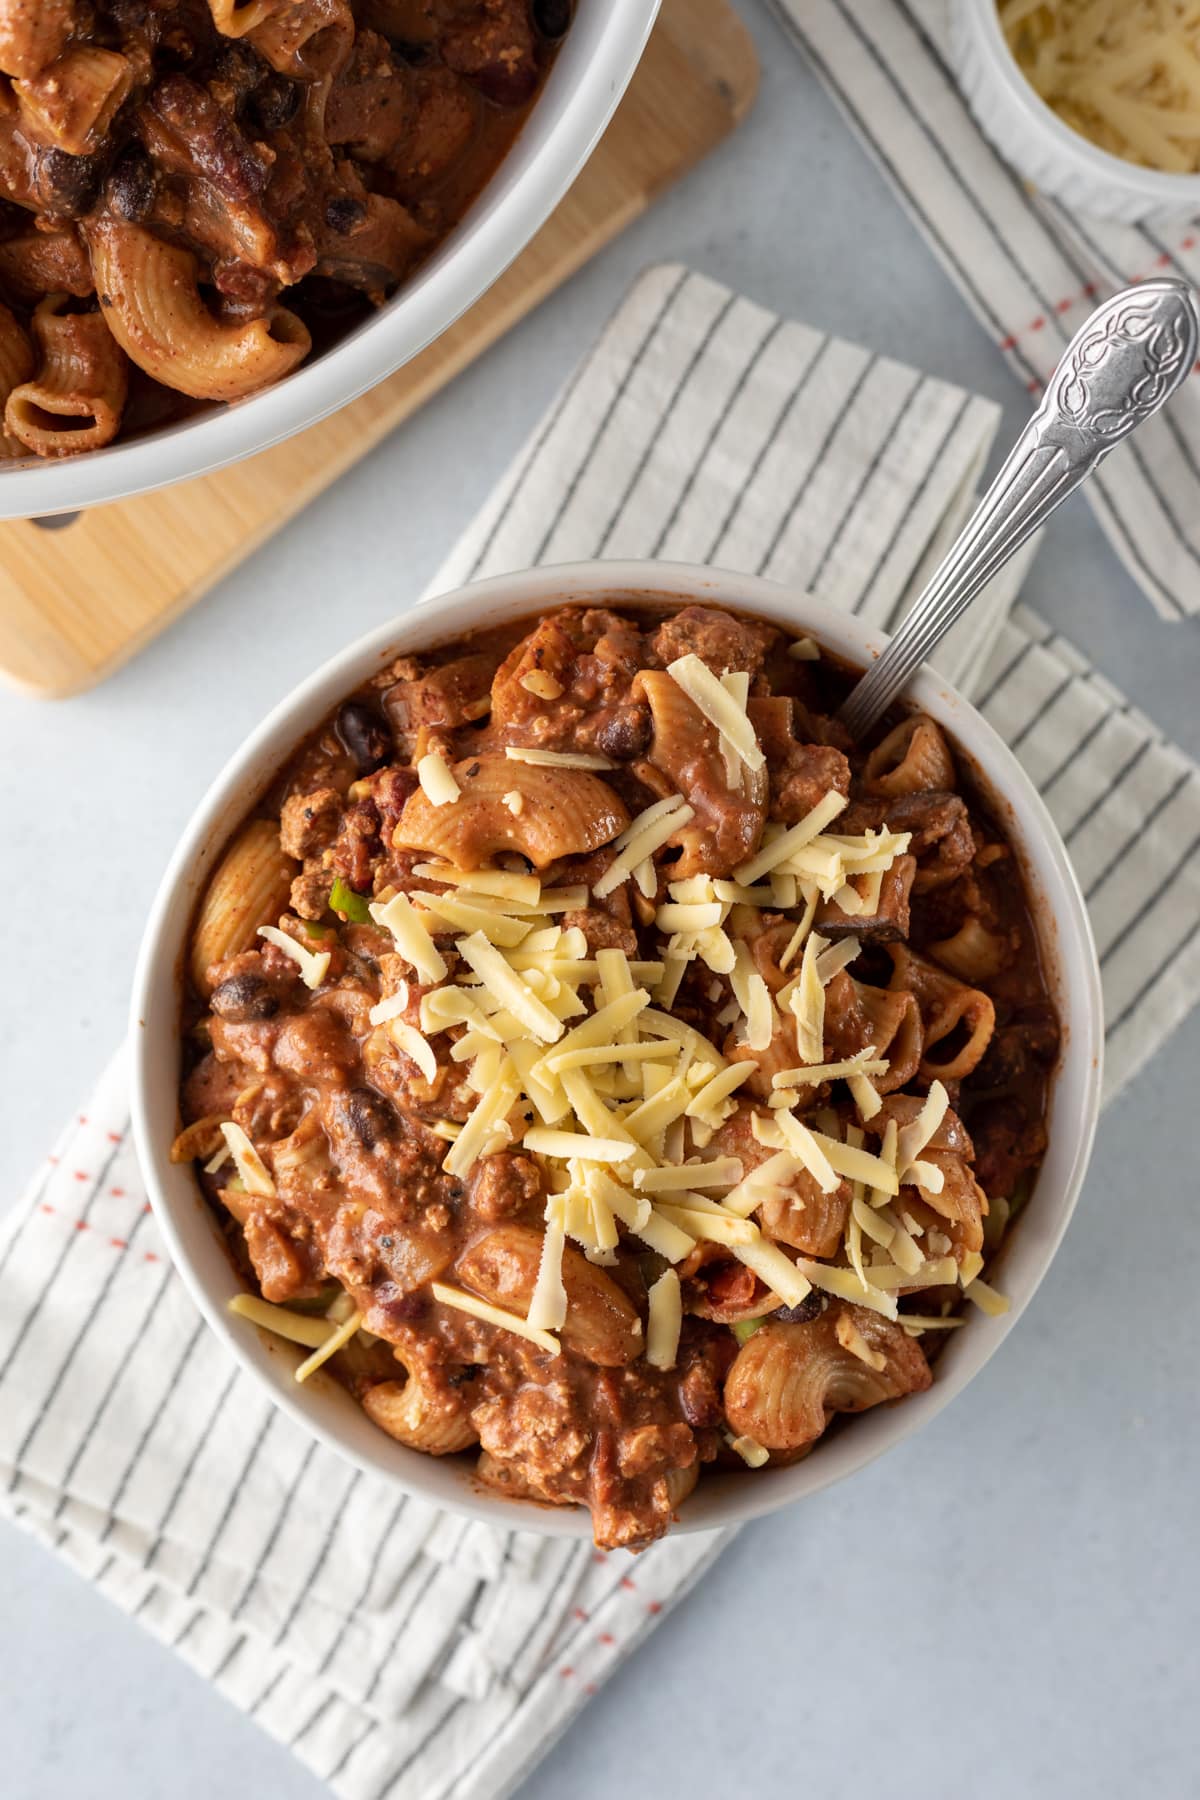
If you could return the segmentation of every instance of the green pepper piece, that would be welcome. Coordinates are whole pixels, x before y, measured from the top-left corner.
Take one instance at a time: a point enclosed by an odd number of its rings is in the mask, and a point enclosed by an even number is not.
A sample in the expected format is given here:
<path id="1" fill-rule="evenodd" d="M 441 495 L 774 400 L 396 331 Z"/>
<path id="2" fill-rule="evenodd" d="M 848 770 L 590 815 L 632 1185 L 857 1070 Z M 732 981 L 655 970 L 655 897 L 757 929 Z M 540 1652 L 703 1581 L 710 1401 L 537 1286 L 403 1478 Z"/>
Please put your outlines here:
<path id="1" fill-rule="evenodd" d="M 336 936 L 336 928 L 332 926 L 326 926 L 306 920 L 300 922 L 307 937 L 320 941 L 331 939 Z"/>
<path id="2" fill-rule="evenodd" d="M 762 1325 L 767 1322 L 765 1316 L 740 1320 L 732 1323 L 730 1328 L 739 1345 L 744 1345 L 752 1334 Z"/>
<path id="3" fill-rule="evenodd" d="M 355 892 L 340 876 L 335 881 L 331 890 L 329 903 L 332 909 L 340 913 L 348 920 L 355 923 L 366 923 L 370 921 L 369 903 L 366 897 Z"/>

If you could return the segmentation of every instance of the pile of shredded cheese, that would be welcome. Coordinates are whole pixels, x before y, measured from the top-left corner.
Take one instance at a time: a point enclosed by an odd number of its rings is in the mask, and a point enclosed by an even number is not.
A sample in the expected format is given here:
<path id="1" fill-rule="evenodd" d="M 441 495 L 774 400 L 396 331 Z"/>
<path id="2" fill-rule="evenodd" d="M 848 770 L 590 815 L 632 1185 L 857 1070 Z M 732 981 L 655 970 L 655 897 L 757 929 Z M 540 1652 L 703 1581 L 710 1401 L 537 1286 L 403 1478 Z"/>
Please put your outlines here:
<path id="1" fill-rule="evenodd" d="M 859 955 L 858 938 L 831 943 L 813 928 L 822 899 L 852 918 L 877 912 L 883 878 L 909 846 L 909 834 L 884 830 L 841 836 L 831 829 L 848 802 L 832 790 L 796 825 L 768 824 L 759 850 L 727 879 L 697 876 L 670 882 L 662 899 L 654 856 L 692 820 L 694 810 L 678 793 L 651 804 L 616 838 L 612 863 L 591 885 L 543 886 L 538 875 L 495 868 L 465 871 L 440 861 L 416 865 L 413 888 L 380 894 L 368 910 L 424 988 L 414 1026 L 406 981 L 380 999 L 369 1015 L 429 1083 L 438 1075 L 437 1039 L 458 1030 L 447 1054 L 478 1098 L 463 1124 L 439 1120 L 446 1173 L 461 1180 L 484 1157 L 517 1147 L 540 1161 L 548 1189 L 540 1267 L 526 1317 L 444 1282 L 432 1287 L 436 1300 L 520 1335 L 557 1356 L 570 1304 L 562 1267 L 568 1241 L 598 1266 L 614 1264 L 621 1230 L 662 1257 L 667 1267 L 649 1290 L 645 1356 L 653 1368 L 670 1369 L 676 1361 L 683 1314 L 679 1268 L 703 1241 L 720 1245 L 764 1283 L 763 1313 L 801 1304 L 814 1287 L 896 1320 L 898 1291 L 960 1282 L 986 1311 L 1003 1304 L 979 1279 L 980 1257 L 960 1270 L 945 1236 L 923 1233 L 899 1203 L 905 1182 L 936 1195 L 943 1174 L 920 1156 L 946 1115 L 947 1095 L 936 1082 L 916 1118 L 901 1131 L 890 1121 L 877 1153 L 866 1150 L 859 1125 L 842 1130 L 832 1110 L 806 1123 L 817 1084 L 844 1079 L 865 1123 L 882 1107 L 874 1082 L 889 1066 L 871 1047 L 843 1062 L 824 1062 L 825 987 Z M 806 1173 L 825 1194 L 851 1184 L 843 1264 L 792 1256 L 765 1234 L 751 1215 Z M 669 671 L 717 732 L 731 790 L 762 770 L 763 754 L 746 710 L 748 678 L 715 676 L 696 656 L 684 656 Z M 584 932 L 559 921 L 628 885 L 654 904 L 662 955 L 646 961 L 609 947 L 592 952 Z M 773 1075 L 770 1103 L 753 1109 L 752 1133 L 768 1154 L 749 1170 L 739 1157 L 703 1155 L 786 1020 L 793 1022 L 801 1063 Z M 780 962 L 788 979 L 772 993 L 749 948 L 762 909 L 798 915 Z M 685 974 L 704 970 L 723 1044 L 733 1032 L 733 1056 L 670 1013 Z M 227 1123 L 220 1158 L 231 1157 L 248 1194 L 274 1194 L 271 1174 L 240 1127 Z M 304 1375 L 347 1340 L 357 1325 L 348 1318 L 302 1322 L 301 1341 L 313 1347 Z M 283 930 L 267 927 L 260 934 L 295 961 L 305 984 L 319 988 L 330 962 Z M 429 753 L 417 766 L 422 790 L 438 806 L 457 804 L 460 789 L 441 754 Z M 595 769 L 605 759 L 569 753 L 518 750 L 511 759 Z M 911 1333 L 954 1325 L 953 1318 L 906 1316 L 901 1321 Z M 733 1446 L 753 1467 L 766 1457 L 747 1439 Z M 448 930 L 456 956 L 443 955 Z"/>
<path id="2" fill-rule="evenodd" d="M 999 17 L 1014 58 L 1038 94 L 1077 132 L 1122 159 L 1170 173 L 1200 172 L 1200 0 L 999 0 Z"/>

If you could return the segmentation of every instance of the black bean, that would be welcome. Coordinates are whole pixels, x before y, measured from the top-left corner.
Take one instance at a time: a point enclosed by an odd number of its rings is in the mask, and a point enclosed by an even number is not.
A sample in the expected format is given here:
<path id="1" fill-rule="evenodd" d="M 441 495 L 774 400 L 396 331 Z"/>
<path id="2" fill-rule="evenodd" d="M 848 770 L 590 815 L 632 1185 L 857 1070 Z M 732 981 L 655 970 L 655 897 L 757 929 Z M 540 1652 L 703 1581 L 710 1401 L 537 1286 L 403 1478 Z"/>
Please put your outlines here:
<path id="1" fill-rule="evenodd" d="M 251 46 L 243 41 L 234 41 L 221 45 L 216 52 L 207 78 L 232 90 L 239 103 L 259 84 L 265 72 L 265 66 Z"/>
<path id="2" fill-rule="evenodd" d="M 325 210 L 325 221 L 329 229 L 340 234 L 348 234 L 365 219 L 367 210 L 363 201 L 348 195 L 336 195 L 328 201 Z"/>
<path id="3" fill-rule="evenodd" d="M 48 148 L 38 153 L 35 181 L 38 194 L 46 211 L 58 217 L 78 218 L 90 210 L 95 203 L 103 171 L 103 163 L 99 157 L 87 155 L 73 155 L 56 148 Z"/>
<path id="4" fill-rule="evenodd" d="M 543 36 L 553 41 L 560 39 L 565 35 L 571 24 L 573 7 L 572 0 L 533 0 L 533 19 L 536 27 Z"/>
<path id="5" fill-rule="evenodd" d="M 229 977 L 214 990 L 210 1003 L 212 1009 L 220 1018 L 236 1023 L 269 1019 L 279 1011 L 279 1000 L 263 977 L 249 972 Z"/>
<path id="6" fill-rule="evenodd" d="M 629 761 L 642 754 L 649 745 L 652 733 L 652 722 L 649 707 L 632 704 L 615 708 L 606 714 L 597 727 L 594 740 L 598 751 L 615 761 Z"/>
<path id="7" fill-rule="evenodd" d="M 280 129 L 289 123 L 296 113 L 300 100 L 300 86 L 280 75 L 271 75 L 259 85 L 250 103 L 251 112 L 262 129 L 270 131 Z"/>
<path id="8" fill-rule="evenodd" d="M 364 1085 L 349 1090 L 344 1099 L 344 1113 L 351 1130 L 365 1148 L 371 1149 L 380 1141 L 393 1135 L 397 1124 L 396 1115 L 389 1101 L 375 1089 Z"/>
<path id="9" fill-rule="evenodd" d="M 136 223 L 145 218 L 153 206 L 155 195 L 155 172 L 148 156 L 140 144 L 131 143 L 122 152 L 110 176 L 108 184 L 108 201 L 113 210 L 128 221 Z"/>
<path id="10" fill-rule="evenodd" d="M 824 1310 L 826 1302 L 824 1296 L 814 1288 L 798 1306 L 781 1308 L 769 1317 L 777 1320 L 795 1323 L 806 1323 L 818 1317 Z"/>
<path id="11" fill-rule="evenodd" d="M 339 739 L 352 758 L 360 776 L 377 770 L 393 754 L 393 743 L 387 724 L 379 713 L 369 704 L 359 701 L 348 701 L 340 708 L 336 718 L 335 727 Z"/>

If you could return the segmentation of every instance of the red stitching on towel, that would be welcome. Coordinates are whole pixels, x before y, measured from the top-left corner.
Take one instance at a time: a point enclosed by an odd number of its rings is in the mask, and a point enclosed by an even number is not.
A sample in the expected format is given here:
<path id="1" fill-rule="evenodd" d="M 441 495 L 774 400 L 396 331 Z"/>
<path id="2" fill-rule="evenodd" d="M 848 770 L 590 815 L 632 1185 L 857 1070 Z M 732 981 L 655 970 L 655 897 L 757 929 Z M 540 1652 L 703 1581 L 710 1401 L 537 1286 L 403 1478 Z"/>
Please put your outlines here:
<path id="1" fill-rule="evenodd" d="M 43 1202 L 41 1205 L 42 1212 L 48 1214 L 54 1214 L 56 1209 L 51 1204 Z"/>
<path id="2" fill-rule="evenodd" d="M 565 1679 L 573 1676 L 574 1672 L 573 1667 L 568 1665 L 561 1668 L 559 1672 L 561 1677 Z"/>
<path id="3" fill-rule="evenodd" d="M 111 1197 L 120 1199 L 125 1197 L 125 1191 L 123 1187 L 115 1186 L 110 1188 L 109 1192 Z"/>
<path id="4" fill-rule="evenodd" d="M 627 1576 L 621 1578 L 620 1587 L 626 1590 L 635 1591 L 636 1585 L 632 1579 Z"/>
<path id="5" fill-rule="evenodd" d="M 80 1219 L 74 1220 L 74 1229 L 80 1232 L 88 1230 L 90 1228 L 87 1221 Z"/>
<path id="6" fill-rule="evenodd" d="M 600 1634 L 597 1640 L 599 1644 L 606 1646 L 611 1646 L 615 1644 L 616 1640 L 612 1633 L 605 1632 Z"/>
<path id="7" fill-rule="evenodd" d="M 662 1603 L 656 1601 L 652 1601 L 647 1604 L 647 1611 L 652 1615 L 656 1615 L 662 1611 Z"/>
<path id="8" fill-rule="evenodd" d="M 607 1561 L 607 1557 L 606 1553 L 599 1551 L 595 1551 L 592 1556 L 592 1562 L 601 1566 L 606 1566 Z"/>
<path id="9" fill-rule="evenodd" d="M 587 1696 L 593 1696 L 597 1691 L 597 1686 L 593 1683 L 588 1683 L 584 1685 L 583 1692 Z"/>
<path id="10" fill-rule="evenodd" d="M 80 1114 L 78 1117 L 78 1124 L 81 1126 L 88 1126 L 88 1119 L 86 1115 Z"/>
<path id="11" fill-rule="evenodd" d="M 144 1260 L 148 1262 L 157 1262 L 159 1259 L 157 1253 L 150 1251 L 144 1253 Z"/>
<path id="12" fill-rule="evenodd" d="M 111 1246 L 120 1250 L 126 1250 L 128 1247 L 127 1241 L 118 1237 L 112 1237 L 109 1241 Z"/>
<path id="13" fill-rule="evenodd" d="M 122 1141 L 122 1134 L 109 1131 L 107 1135 L 109 1141 L 115 1144 L 120 1144 Z"/>
<path id="14" fill-rule="evenodd" d="M 1089 280 L 1078 292 L 1065 296 L 1054 303 L 1053 311 L 1058 314 L 1064 314 L 1086 301 L 1094 298 L 1098 292 L 1098 284 Z M 1046 314 L 1039 314 L 1018 330 L 999 339 L 999 348 L 1004 352 L 1010 352 L 1016 348 L 1022 336 L 1042 330 L 1047 322 Z M 1198 242 L 1194 234 L 1181 239 L 1178 247 L 1181 252 L 1193 250 Z M 1169 252 L 1162 252 L 1156 259 L 1152 269 L 1167 267 L 1174 261 Z M 1152 270 L 1129 276 L 1129 284 L 1135 285 L 1148 278 Z M 1034 384 L 1030 383 L 1030 390 L 1034 390 Z M 1200 362 L 1196 370 L 1200 373 Z"/>
<path id="15" fill-rule="evenodd" d="M 84 1171 L 76 1170 L 74 1173 L 74 1177 L 77 1181 L 86 1182 L 92 1179 L 89 1173 Z"/>
<path id="16" fill-rule="evenodd" d="M 59 1161 L 59 1157 L 55 1153 L 50 1153 L 47 1158 L 47 1161 L 52 1165 L 57 1165 Z"/>
<path id="17" fill-rule="evenodd" d="M 581 1622 L 588 1622 L 590 1616 L 583 1608 L 576 1606 L 573 1610 L 573 1617 Z"/>

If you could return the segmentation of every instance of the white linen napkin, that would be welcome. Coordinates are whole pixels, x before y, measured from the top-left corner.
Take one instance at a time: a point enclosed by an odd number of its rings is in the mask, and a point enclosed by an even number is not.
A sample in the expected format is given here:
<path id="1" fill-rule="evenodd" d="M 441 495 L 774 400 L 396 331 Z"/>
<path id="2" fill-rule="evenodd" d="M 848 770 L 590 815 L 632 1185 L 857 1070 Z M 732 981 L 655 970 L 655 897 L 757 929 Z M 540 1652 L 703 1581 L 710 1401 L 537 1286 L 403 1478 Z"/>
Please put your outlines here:
<path id="1" fill-rule="evenodd" d="M 166 1260 L 128 1142 L 127 1071 L 119 1056 L 0 1239 L 0 1505 L 187 1660 L 348 1800 L 492 1800 L 511 1791 L 588 1698 L 716 1555 L 726 1534 L 674 1535 L 636 1559 L 521 1531 L 499 1532 L 395 1495 L 342 1463 L 274 1409 L 210 1336 Z M 909 600 L 935 547 L 967 505 L 998 417 L 990 403 L 758 308 L 684 269 L 647 272 L 549 411 L 442 571 L 441 584 L 550 557 L 661 555 L 765 569 L 887 624 Z M 1067 836 L 1089 896 L 1104 965 L 1111 1093 L 1163 1040 L 1200 987 L 1198 877 L 1189 853 L 1200 845 L 1200 797 L 1193 767 L 1068 645 L 998 590 L 977 626 L 986 649 L 962 630 L 943 658 L 1022 757 Z"/>
<path id="2" fill-rule="evenodd" d="M 1151 275 L 1169 273 L 1200 284 L 1200 226 L 1130 226 L 1078 216 L 1031 189 L 996 153 L 975 123 L 957 83 L 949 54 L 949 0 L 776 0 L 778 11 L 841 109 L 897 191 L 898 196 L 1022 384 L 1037 395 L 1087 314 L 1106 294 Z M 1086 486 L 1087 498 L 1124 565 L 1161 613 L 1174 619 L 1200 611 L 1200 383 L 1192 381 L 1160 416 L 1119 447 Z"/>

